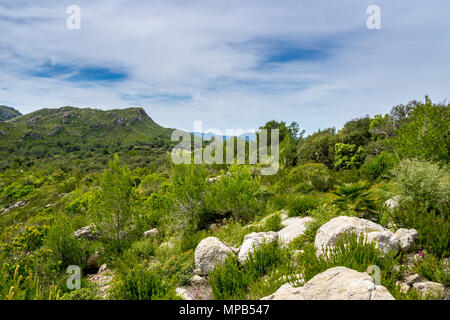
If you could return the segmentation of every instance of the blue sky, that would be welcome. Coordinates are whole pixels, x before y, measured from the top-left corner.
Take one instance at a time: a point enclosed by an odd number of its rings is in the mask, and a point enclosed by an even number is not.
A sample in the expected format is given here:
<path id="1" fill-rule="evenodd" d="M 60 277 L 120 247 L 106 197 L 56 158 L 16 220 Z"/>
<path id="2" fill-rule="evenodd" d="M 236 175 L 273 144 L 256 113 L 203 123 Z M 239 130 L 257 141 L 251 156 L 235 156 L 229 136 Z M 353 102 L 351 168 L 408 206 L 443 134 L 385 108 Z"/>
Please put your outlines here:
<path id="1" fill-rule="evenodd" d="M 0 103 L 16 107 L 24 114 L 45 107 L 54 108 L 66 105 L 107 109 L 140 106 L 162 126 L 192 130 L 195 119 L 203 121 L 203 129 L 256 129 L 269 120 L 297 121 L 308 133 L 331 126 L 339 128 L 350 118 L 388 112 L 392 106 L 429 95 L 438 102 L 450 98 L 450 18 L 450 2 L 446 0 L 422 1 L 398 0 L 359 1 L 291 0 L 280 1 L 252 0 L 236 1 L 195 0 L 189 1 L 100 0 L 96 1 L 10 1 L 0 0 Z M 382 30 L 368 30 L 366 8 L 373 3 L 381 7 Z M 66 29 L 66 8 L 73 3 L 81 8 L 81 30 Z"/>

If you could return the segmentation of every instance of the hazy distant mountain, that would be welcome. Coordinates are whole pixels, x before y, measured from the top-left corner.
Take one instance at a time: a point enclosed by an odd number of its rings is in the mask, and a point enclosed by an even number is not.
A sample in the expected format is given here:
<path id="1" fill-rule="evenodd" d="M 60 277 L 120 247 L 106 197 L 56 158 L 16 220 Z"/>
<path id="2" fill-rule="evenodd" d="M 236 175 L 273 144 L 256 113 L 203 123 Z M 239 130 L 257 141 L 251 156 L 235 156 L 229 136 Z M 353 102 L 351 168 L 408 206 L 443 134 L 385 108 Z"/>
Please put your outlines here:
<path id="1" fill-rule="evenodd" d="M 236 137 L 249 141 L 256 140 L 256 134 L 253 132 L 246 132 L 248 133 L 244 133 Z M 210 132 L 205 133 L 197 132 L 191 132 L 191 134 L 201 137 L 204 139 L 208 139 L 217 136 L 221 137 L 220 136 Z M 225 135 L 221 136 L 224 139 L 222 140 L 226 140 L 232 137 L 233 136 L 228 136 Z"/>

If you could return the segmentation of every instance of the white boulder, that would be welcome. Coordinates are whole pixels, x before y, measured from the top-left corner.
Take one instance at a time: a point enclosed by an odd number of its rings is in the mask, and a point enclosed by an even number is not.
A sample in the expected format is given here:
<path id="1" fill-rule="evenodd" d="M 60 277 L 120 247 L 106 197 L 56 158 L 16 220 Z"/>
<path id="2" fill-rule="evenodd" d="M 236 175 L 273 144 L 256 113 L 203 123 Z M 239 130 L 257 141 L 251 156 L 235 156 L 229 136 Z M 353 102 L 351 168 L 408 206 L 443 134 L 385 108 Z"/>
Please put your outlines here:
<path id="1" fill-rule="evenodd" d="M 287 245 L 295 239 L 303 234 L 306 229 L 308 224 L 314 221 L 314 219 L 310 217 L 293 217 L 282 221 L 282 225 L 286 227 L 277 232 L 280 240 L 283 245 Z"/>
<path id="2" fill-rule="evenodd" d="M 378 224 L 375 223 L 368 220 L 355 217 L 340 216 L 330 220 L 318 229 L 315 239 L 316 256 L 321 256 L 327 250 L 333 248 L 338 241 L 346 234 L 353 233 L 359 236 L 363 235 L 368 242 L 374 242 L 380 250 L 381 250 L 385 253 L 391 251 L 397 252 L 399 247 L 399 240 L 392 232 Z"/>
<path id="3" fill-rule="evenodd" d="M 195 251 L 195 266 L 197 271 L 199 275 L 208 275 L 214 268 L 217 263 L 223 264 L 229 254 L 234 254 L 232 249 L 215 237 L 207 237 L 200 242 L 197 247 Z"/>
<path id="4" fill-rule="evenodd" d="M 283 285 L 273 294 L 262 299 L 263 300 L 395 300 L 385 287 L 374 283 L 372 277 L 367 274 L 343 267 L 334 267 L 323 272 L 315 276 L 303 286 L 295 288 L 291 284 L 287 283 Z"/>
<path id="5" fill-rule="evenodd" d="M 254 252 L 254 250 L 264 243 L 271 243 L 278 240 L 278 233 L 271 231 L 267 232 L 255 232 L 248 234 L 245 236 L 241 247 L 238 255 L 238 259 L 241 264 L 244 264 L 246 259 L 250 254 Z"/>
<path id="6" fill-rule="evenodd" d="M 405 252 L 407 252 L 413 248 L 418 238 L 418 234 L 417 230 L 413 229 L 409 229 L 401 228 L 402 229 L 398 229 L 395 233 L 395 235 L 399 240 L 400 249 Z"/>
<path id="7" fill-rule="evenodd" d="M 444 286 L 437 282 L 425 281 L 423 282 L 417 282 L 413 284 L 413 288 L 422 294 L 422 295 L 431 297 L 432 298 L 438 299 L 443 295 L 444 291 Z"/>

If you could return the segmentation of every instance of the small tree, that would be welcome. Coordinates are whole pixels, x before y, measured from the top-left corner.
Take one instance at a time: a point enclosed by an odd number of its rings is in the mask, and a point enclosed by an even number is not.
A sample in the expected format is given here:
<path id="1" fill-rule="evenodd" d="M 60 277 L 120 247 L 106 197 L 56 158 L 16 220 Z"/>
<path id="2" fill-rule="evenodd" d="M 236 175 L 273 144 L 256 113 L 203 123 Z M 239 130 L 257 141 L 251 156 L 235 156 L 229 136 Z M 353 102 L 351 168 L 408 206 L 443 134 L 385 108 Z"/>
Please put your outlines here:
<path id="1" fill-rule="evenodd" d="M 100 181 L 100 189 L 93 200 L 91 207 L 91 214 L 96 230 L 101 234 L 102 238 L 114 241 L 117 251 L 120 251 L 121 245 L 121 241 L 129 234 L 132 229 L 132 224 L 134 213 L 134 198 L 133 185 L 130 171 L 125 165 L 121 165 L 116 153 L 113 159 L 109 164 L 109 169 L 105 169 Z"/>

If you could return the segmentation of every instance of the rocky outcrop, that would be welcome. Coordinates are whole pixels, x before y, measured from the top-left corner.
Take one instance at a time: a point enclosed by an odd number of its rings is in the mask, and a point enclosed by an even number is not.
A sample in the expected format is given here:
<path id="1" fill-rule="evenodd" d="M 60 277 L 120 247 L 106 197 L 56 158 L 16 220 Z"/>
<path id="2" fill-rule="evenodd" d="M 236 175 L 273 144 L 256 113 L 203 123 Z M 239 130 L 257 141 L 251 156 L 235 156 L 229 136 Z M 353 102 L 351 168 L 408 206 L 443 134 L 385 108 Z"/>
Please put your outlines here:
<path id="1" fill-rule="evenodd" d="M 425 282 L 417 282 L 413 284 L 413 288 L 424 296 L 427 296 L 431 298 L 438 299 L 443 295 L 444 291 L 444 287 L 442 284 L 435 282 L 427 281 L 423 281 Z"/>
<path id="2" fill-rule="evenodd" d="M 96 238 L 92 230 L 93 228 L 89 225 L 90 226 L 86 226 L 79 229 L 74 232 L 74 237 L 78 239 L 82 239 L 95 240 Z"/>
<path id="3" fill-rule="evenodd" d="M 271 231 L 268 232 L 255 232 L 248 234 L 244 237 L 243 243 L 241 247 L 238 255 L 238 259 L 241 264 L 244 264 L 248 256 L 263 243 L 271 243 L 278 240 L 278 233 Z"/>
<path id="4" fill-rule="evenodd" d="M 339 216 L 331 220 L 320 227 L 317 232 L 315 240 L 316 254 L 320 256 L 325 253 L 326 250 L 333 248 L 338 241 L 345 235 L 349 233 L 357 234 L 357 236 L 365 236 L 366 241 L 375 243 L 379 249 L 385 253 L 390 251 L 397 252 L 399 248 L 399 240 L 392 232 L 377 224 L 368 220 L 355 217 Z"/>
<path id="5" fill-rule="evenodd" d="M 200 275 L 208 275 L 214 268 L 216 264 L 223 264 L 229 254 L 234 254 L 231 248 L 225 244 L 215 237 L 209 237 L 202 240 L 198 245 L 195 251 L 195 262 L 196 272 Z"/>
<path id="6" fill-rule="evenodd" d="M 405 252 L 409 252 L 413 249 L 418 238 L 418 234 L 417 230 L 413 229 L 407 229 L 401 228 L 396 231 L 395 234 L 399 241 L 400 249 Z"/>
<path id="7" fill-rule="evenodd" d="M 295 239 L 303 234 L 306 229 L 308 224 L 314 221 L 314 219 L 309 217 L 293 217 L 281 221 L 284 228 L 277 232 L 282 245 L 287 245 Z"/>
<path id="8" fill-rule="evenodd" d="M 0 209 L 1 212 L 0 215 L 2 215 L 6 214 L 11 211 L 17 208 L 19 208 L 24 206 L 29 202 L 24 200 L 23 201 L 19 201 L 14 203 L 7 207 L 3 209 Z"/>
<path id="9" fill-rule="evenodd" d="M 160 231 L 156 228 L 153 228 L 153 229 L 146 231 L 143 233 L 144 238 L 156 238 L 159 232 Z"/>
<path id="10" fill-rule="evenodd" d="M 177 287 L 176 290 L 176 295 L 184 300 L 194 300 L 194 299 L 189 293 L 187 289 L 182 287 Z"/>
<path id="11" fill-rule="evenodd" d="M 315 276 L 302 287 L 295 288 L 291 284 L 287 283 L 283 285 L 273 294 L 262 299 L 263 300 L 395 300 L 385 287 L 375 284 L 372 279 L 367 273 L 363 273 L 343 267 L 334 267 Z"/>
<path id="12" fill-rule="evenodd" d="M 99 294 L 104 300 L 107 297 L 109 288 L 114 275 L 113 272 L 108 269 L 106 264 L 103 264 L 99 269 L 97 274 L 88 275 L 87 277 L 88 281 L 94 283 L 98 286 Z"/>

